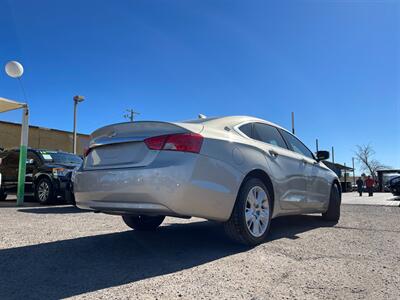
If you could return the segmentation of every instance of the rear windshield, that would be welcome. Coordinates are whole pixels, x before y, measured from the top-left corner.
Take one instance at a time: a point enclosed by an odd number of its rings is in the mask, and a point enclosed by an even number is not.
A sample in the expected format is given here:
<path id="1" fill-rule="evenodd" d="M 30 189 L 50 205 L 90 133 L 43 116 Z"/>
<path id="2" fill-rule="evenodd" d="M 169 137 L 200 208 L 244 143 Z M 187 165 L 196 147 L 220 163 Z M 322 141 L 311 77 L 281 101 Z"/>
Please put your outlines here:
<path id="1" fill-rule="evenodd" d="M 79 156 L 69 153 L 52 151 L 40 151 L 40 153 L 42 157 L 45 161 L 50 162 L 65 164 L 79 164 L 83 161 L 82 160 Z"/>

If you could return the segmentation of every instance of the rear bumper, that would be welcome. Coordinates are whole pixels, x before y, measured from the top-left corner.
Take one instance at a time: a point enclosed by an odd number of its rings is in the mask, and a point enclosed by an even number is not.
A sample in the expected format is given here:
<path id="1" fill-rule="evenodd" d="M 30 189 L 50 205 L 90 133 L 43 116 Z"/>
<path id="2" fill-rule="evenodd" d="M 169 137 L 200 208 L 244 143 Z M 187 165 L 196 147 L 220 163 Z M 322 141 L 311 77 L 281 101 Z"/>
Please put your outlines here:
<path id="1" fill-rule="evenodd" d="M 148 167 L 117 169 L 79 171 L 75 174 L 74 183 L 74 191 L 77 207 L 116 214 L 158 214 L 176 216 L 192 216 L 221 221 L 227 220 L 230 216 L 243 175 L 235 169 L 223 162 L 201 155 L 189 153 L 179 153 L 166 151 L 160 153 Z"/>

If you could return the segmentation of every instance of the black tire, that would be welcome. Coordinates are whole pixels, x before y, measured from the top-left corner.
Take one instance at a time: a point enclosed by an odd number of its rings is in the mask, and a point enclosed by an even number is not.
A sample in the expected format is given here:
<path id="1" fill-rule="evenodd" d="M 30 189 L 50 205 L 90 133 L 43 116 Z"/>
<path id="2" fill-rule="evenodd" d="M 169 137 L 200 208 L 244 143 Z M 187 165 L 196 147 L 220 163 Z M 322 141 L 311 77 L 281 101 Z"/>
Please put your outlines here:
<path id="1" fill-rule="evenodd" d="M 161 225 L 161 224 L 165 218 L 165 216 L 156 216 L 136 215 L 123 215 L 122 218 L 126 225 L 135 230 L 142 231 L 149 231 L 154 230 Z"/>
<path id="2" fill-rule="evenodd" d="M 52 203 L 54 199 L 54 190 L 51 181 L 46 177 L 42 177 L 35 185 L 34 196 L 36 201 L 43 205 Z M 47 189 L 49 191 L 46 193 L 41 193 L 44 192 L 43 189 Z"/>
<path id="3" fill-rule="evenodd" d="M 251 178 L 243 183 L 238 194 L 230 219 L 226 222 L 224 224 L 225 231 L 230 238 L 237 242 L 245 245 L 252 246 L 262 243 L 265 241 L 269 231 L 272 213 L 272 204 L 270 192 L 267 188 L 262 181 L 256 178 Z M 268 219 L 265 231 L 261 236 L 255 236 L 250 230 L 246 222 L 245 212 L 248 204 L 247 202 L 247 198 L 251 190 L 256 187 L 260 187 L 265 193 L 268 200 L 268 204 L 269 210 Z"/>
<path id="4" fill-rule="evenodd" d="M 7 193 L 2 189 L 0 189 L 0 201 L 5 201 L 7 197 Z"/>
<path id="5" fill-rule="evenodd" d="M 340 218 L 340 217 L 341 195 L 338 186 L 335 184 L 333 184 L 331 190 L 330 198 L 329 201 L 328 210 L 324 213 L 322 215 L 323 219 L 329 221 L 338 222 Z"/>

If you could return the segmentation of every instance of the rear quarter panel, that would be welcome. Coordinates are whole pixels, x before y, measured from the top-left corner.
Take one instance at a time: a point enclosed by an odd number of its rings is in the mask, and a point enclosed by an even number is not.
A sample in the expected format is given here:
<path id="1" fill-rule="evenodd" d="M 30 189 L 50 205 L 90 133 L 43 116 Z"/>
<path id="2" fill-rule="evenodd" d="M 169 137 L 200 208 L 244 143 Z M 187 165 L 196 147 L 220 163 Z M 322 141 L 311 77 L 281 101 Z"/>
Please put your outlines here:
<path id="1" fill-rule="evenodd" d="M 222 130 L 210 129 L 205 126 L 202 134 L 205 138 L 201 152 L 204 156 L 208 156 L 225 163 L 231 166 L 239 176 L 235 182 L 232 181 L 234 194 L 228 208 L 230 214 L 232 210 L 241 185 L 247 174 L 254 170 L 261 170 L 268 174 L 275 188 L 277 184 L 275 177 L 271 174 L 268 166 L 267 157 L 269 154 L 258 147 L 256 142 L 248 138 L 242 137 L 232 130 Z M 281 210 L 278 201 L 274 201 L 274 205 L 273 216 L 279 214 Z M 274 188 L 274 199 L 279 199 L 279 195 L 275 194 L 280 190 Z"/>

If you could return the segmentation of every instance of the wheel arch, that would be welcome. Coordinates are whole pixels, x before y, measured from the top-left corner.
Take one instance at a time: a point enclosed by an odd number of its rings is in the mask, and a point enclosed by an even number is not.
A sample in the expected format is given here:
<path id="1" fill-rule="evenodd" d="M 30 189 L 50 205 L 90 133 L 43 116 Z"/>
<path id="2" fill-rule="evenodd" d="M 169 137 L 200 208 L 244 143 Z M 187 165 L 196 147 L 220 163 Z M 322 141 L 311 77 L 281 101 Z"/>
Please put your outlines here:
<path id="1" fill-rule="evenodd" d="M 336 178 L 335 178 L 332 183 L 332 186 L 335 185 L 337 186 L 339 191 L 340 195 L 342 194 L 342 190 L 341 185 L 338 179 Z"/>
<path id="2" fill-rule="evenodd" d="M 33 183 L 34 187 L 33 185 L 34 189 L 36 185 L 42 178 L 46 178 L 50 180 L 50 181 L 53 186 L 53 181 L 51 177 L 51 176 L 47 175 L 49 174 L 43 173 L 39 173 L 41 174 L 36 174 L 33 181 Z"/>
<path id="3" fill-rule="evenodd" d="M 269 193 L 270 193 L 272 205 L 272 213 L 274 213 L 275 207 L 275 196 L 274 189 L 272 181 L 270 177 L 264 170 L 260 169 L 254 169 L 247 173 L 247 174 L 242 181 L 238 193 L 246 181 L 250 179 L 251 178 L 255 178 L 259 179 L 264 183 L 267 188 Z"/>

